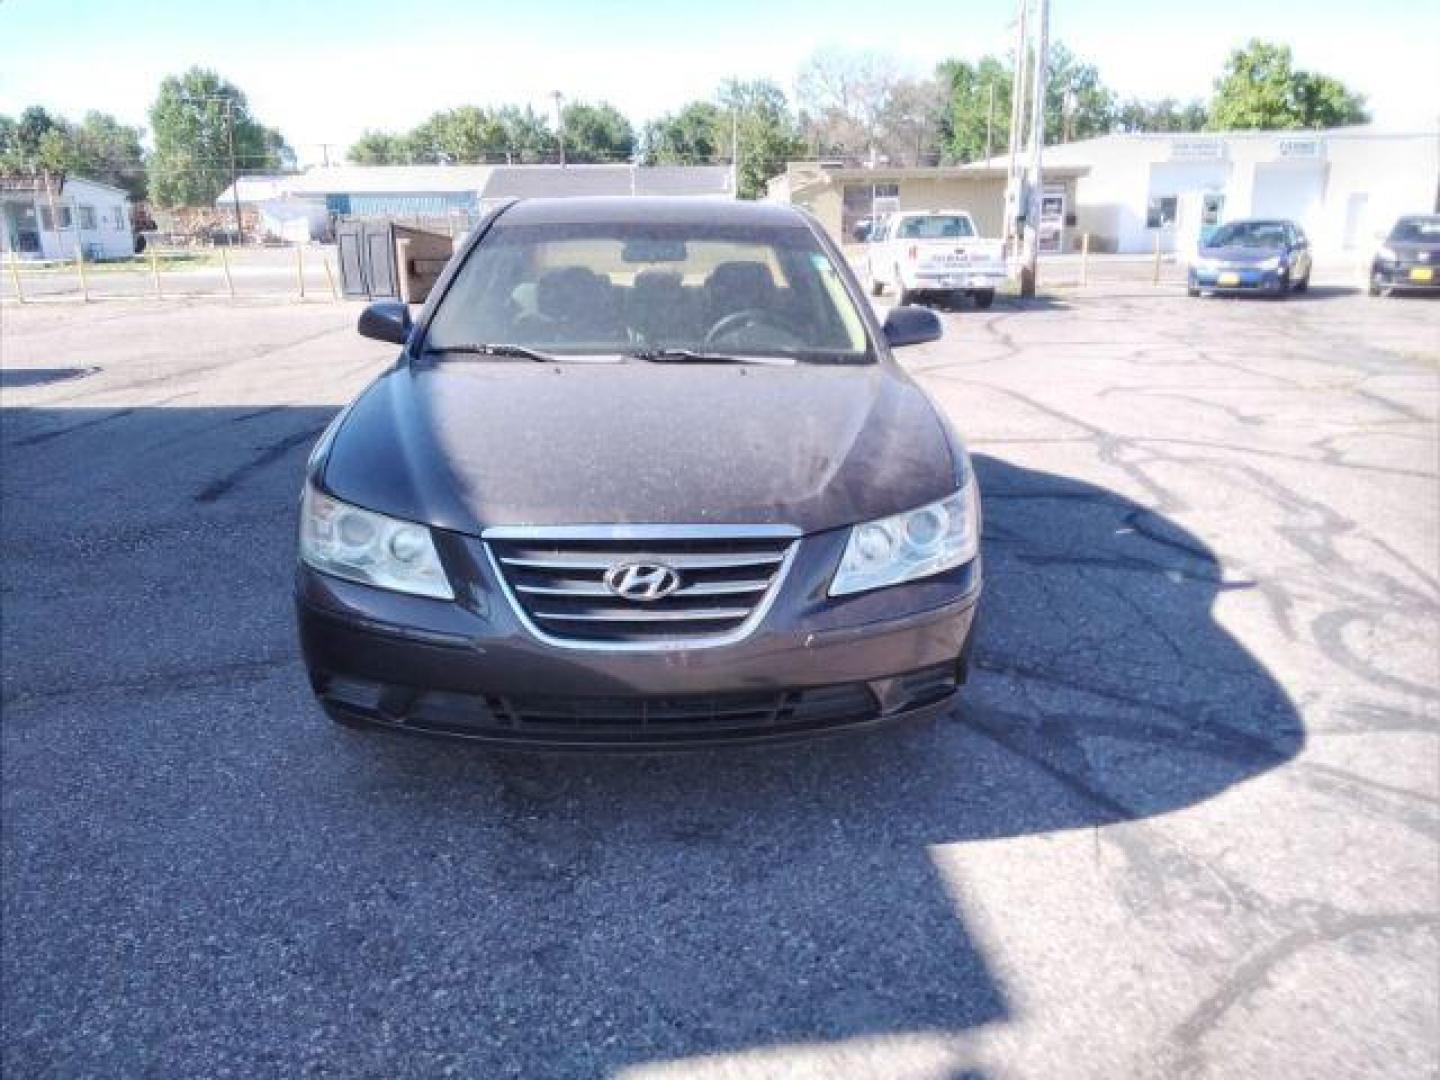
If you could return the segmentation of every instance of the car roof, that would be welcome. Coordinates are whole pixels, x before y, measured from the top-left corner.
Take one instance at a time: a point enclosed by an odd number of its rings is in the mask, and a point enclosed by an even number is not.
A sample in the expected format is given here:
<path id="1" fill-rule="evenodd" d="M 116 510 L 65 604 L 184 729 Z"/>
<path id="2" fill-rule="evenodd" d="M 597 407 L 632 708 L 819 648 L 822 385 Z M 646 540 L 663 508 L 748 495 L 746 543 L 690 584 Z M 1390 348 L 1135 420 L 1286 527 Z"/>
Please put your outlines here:
<path id="1" fill-rule="evenodd" d="M 596 196 L 522 199 L 505 209 L 502 220 L 507 224 L 603 224 L 654 223 L 663 224 L 728 225 L 741 227 L 806 228 L 809 221 L 800 211 L 786 204 L 706 197 Z"/>
<path id="2" fill-rule="evenodd" d="M 1233 219 L 1224 223 L 1226 225 L 1271 225 L 1278 226 L 1295 225 L 1294 221 L 1290 219 L 1258 218 L 1241 218 L 1237 219 Z"/>

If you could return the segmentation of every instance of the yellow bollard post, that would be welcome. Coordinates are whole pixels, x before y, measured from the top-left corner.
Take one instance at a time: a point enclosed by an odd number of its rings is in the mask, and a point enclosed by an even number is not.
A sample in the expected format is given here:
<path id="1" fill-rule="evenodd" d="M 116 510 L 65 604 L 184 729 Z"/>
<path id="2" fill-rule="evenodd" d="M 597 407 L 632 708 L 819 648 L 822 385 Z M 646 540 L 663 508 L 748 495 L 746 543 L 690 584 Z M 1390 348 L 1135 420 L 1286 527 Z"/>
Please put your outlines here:
<path id="1" fill-rule="evenodd" d="M 1082 234 L 1081 265 L 1081 287 L 1088 286 L 1088 260 L 1090 241 L 1090 234 L 1087 232 Z"/>
<path id="2" fill-rule="evenodd" d="M 1154 235 L 1154 258 L 1152 284 L 1158 286 L 1161 278 L 1161 239 L 1160 232 L 1157 228 Z"/>
<path id="3" fill-rule="evenodd" d="M 304 300 L 306 295 L 304 277 L 303 248 L 297 244 L 295 248 L 296 256 L 296 267 L 298 294 L 299 299 Z"/>
<path id="4" fill-rule="evenodd" d="M 228 257 L 228 245 L 221 245 L 219 249 L 221 254 L 222 266 L 227 286 L 228 294 L 231 299 L 235 299 L 235 289 Z"/>
<path id="5" fill-rule="evenodd" d="M 156 298 L 163 299 L 163 295 L 158 264 L 158 257 L 156 252 L 152 247 L 149 252 L 152 276 Z"/>
<path id="6" fill-rule="evenodd" d="M 340 295 L 334 275 L 328 257 L 323 257 L 322 262 L 333 300 L 340 300 Z"/>
<path id="7" fill-rule="evenodd" d="M 20 274 L 18 268 L 18 260 L 12 255 L 9 262 L 13 282 L 18 302 L 24 304 L 26 301 L 23 290 Z"/>
<path id="8" fill-rule="evenodd" d="M 80 246 L 77 241 L 75 252 L 76 266 L 79 278 L 83 302 L 89 302 L 90 298 L 88 287 L 88 281 L 84 266 L 84 257 Z"/>

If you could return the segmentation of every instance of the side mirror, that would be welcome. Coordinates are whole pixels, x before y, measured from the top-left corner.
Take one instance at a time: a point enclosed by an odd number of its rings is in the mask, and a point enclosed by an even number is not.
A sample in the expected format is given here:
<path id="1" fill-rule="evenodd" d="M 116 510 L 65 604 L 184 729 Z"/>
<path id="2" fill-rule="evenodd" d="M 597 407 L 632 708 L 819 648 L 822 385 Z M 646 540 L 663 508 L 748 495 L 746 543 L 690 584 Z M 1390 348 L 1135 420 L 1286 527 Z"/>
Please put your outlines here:
<path id="1" fill-rule="evenodd" d="M 930 309 L 917 306 L 901 306 L 890 309 L 883 325 L 883 333 L 890 346 L 895 347 L 914 345 L 937 340 L 942 337 L 943 329 L 939 317 Z"/>
<path id="2" fill-rule="evenodd" d="M 395 344 L 404 344 L 411 330 L 412 322 L 408 305 L 398 301 L 377 301 L 368 305 L 361 313 L 357 328 L 360 336 Z"/>

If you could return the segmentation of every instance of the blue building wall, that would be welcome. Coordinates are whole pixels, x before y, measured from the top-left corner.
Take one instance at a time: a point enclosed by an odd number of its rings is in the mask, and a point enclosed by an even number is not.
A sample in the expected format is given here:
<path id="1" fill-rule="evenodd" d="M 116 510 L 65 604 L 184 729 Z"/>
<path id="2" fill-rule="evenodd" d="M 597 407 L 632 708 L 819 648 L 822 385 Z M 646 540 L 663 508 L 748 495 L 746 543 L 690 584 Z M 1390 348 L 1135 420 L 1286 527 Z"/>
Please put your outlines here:
<path id="1" fill-rule="evenodd" d="M 478 195 L 474 192 L 452 192 L 446 193 L 362 194 L 335 193 L 326 196 L 326 209 L 338 215 L 390 217 L 427 216 L 445 216 L 453 212 L 479 212 Z"/>

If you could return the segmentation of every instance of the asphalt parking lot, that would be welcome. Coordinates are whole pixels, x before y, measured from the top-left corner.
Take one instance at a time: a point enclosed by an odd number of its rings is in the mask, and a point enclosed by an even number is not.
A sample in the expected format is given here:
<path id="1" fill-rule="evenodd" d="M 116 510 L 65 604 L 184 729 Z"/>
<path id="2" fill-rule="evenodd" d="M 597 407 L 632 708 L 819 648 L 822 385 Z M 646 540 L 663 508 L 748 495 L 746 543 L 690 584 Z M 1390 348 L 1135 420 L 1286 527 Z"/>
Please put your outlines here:
<path id="1" fill-rule="evenodd" d="M 948 338 L 905 357 L 971 442 L 985 495 L 987 582 L 974 676 L 960 708 L 936 726 L 769 749 L 639 758 L 495 756 L 467 747 L 334 728 L 311 703 L 295 648 L 289 595 L 296 496 L 307 448 L 336 409 L 388 362 L 390 350 L 353 334 L 356 307 L 336 304 L 119 303 L 2 308 L 3 706 L 3 1074 L 18 1077 L 947 1077 L 1418 1077 L 1440 1070 L 1440 483 L 1440 301 L 1376 300 L 1333 286 L 1286 302 L 1200 300 L 1136 284 L 946 315 Z"/>

